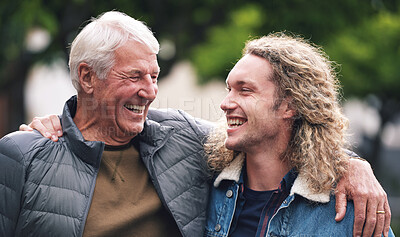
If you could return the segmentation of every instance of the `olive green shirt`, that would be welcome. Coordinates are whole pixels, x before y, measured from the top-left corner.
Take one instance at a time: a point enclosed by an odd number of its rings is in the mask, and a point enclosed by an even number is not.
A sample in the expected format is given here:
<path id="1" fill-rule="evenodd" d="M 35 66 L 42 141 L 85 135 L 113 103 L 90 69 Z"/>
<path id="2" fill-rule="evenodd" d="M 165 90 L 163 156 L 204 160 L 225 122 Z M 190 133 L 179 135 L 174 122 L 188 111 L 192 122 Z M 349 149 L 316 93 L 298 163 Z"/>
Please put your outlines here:
<path id="1" fill-rule="evenodd" d="M 163 206 L 151 180 L 148 172 L 140 157 L 137 149 L 132 144 L 117 147 L 107 146 L 103 153 L 99 172 L 97 177 L 96 184 L 83 235 L 84 237 L 95 236 L 135 236 L 142 237 L 181 236 L 175 222 L 172 217 Z"/>

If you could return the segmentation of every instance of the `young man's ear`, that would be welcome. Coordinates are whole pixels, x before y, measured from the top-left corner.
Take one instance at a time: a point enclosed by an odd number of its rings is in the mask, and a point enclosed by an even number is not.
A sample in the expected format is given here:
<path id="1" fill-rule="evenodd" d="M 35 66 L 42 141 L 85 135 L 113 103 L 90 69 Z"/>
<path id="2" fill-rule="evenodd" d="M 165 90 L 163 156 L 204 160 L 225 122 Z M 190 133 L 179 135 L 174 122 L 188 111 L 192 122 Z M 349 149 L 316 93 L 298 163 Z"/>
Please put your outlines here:
<path id="1" fill-rule="evenodd" d="M 95 77 L 95 75 L 92 69 L 88 64 L 84 63 L 80 63 L 78 67 L 78 72 L 79 80 L 81 88 L 85 93 L 90 94 L 93 92 L 93 88 Z"/>
<path id="2" fill-rule="evenodd" d="M 284 99 L 283 103 L 285 107 L 284 106 L 284 111 L 283 118 L 287 119 L 292 118 L 297 115 L 297 112 L 292 103 L 292 98 L 287 98 L 285 99 Z"/>

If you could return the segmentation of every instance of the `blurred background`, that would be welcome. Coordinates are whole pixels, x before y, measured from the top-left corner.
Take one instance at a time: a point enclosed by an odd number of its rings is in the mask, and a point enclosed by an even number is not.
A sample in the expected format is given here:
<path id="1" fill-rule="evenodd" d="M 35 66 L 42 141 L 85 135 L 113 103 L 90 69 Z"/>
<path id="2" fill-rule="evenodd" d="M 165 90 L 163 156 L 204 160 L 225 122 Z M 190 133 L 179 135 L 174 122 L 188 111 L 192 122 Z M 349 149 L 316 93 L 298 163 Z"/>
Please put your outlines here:
<path id="1" fill-rule="evenodd" d="M 240 56 L 245 41 L 271 32 L 284 31 L 298 34 L 321 46 L 338 66 L 338 71 L 343 88 L 342 99 L 344 110 L 350 121 L 350 139 L 355 151 L 370 162 L 378 179 L 387 191 L 392 211 L 392 227 L 396 233 L 400 233 L 400 11 L 400 0 L 268 0 L 263 1 L 247 0 L 96 0 L 48 0 L 1 0 L 0 5 L 0 132 L 0 137 L 17 129 L 21 123 L 27 123 L 35 116 L 61 113 L 64 101 L 76 92 L 70 83 L 67 65 L 69 46 L 73 39 L 90 18 L 110 10 L 122 11 L 135 18 L 146 22 L 161 43 L 159 62 L 161 69 L 158 98 L 152 105 L 156 108 L 180 108 L 197 117 L 213 121 L 217 120 L 223 115 L 218 105 L 226 94 L 224 81 L 229 71 Z"/>

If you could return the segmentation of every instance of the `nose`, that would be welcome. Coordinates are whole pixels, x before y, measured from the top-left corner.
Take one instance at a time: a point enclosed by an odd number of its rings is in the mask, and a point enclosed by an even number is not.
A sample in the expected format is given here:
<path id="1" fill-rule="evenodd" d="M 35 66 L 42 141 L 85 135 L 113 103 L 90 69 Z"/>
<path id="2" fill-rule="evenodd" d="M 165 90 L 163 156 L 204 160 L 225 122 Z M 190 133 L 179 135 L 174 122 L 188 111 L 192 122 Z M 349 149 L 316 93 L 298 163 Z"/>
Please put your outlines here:
<path id="1" fill-rule="evenodd" d="M 144 76 L 144 78 L 140 81 L 142 82 L 140 86 L 141 86 L 140 90 L 138 91 L 138 95 L 141 97 L 146 99 L 152 101 L 155 99 L 158 92 L 158 87 L 157 82 L 154 82 L 152 77 L 148 74 Z"/>
<path id="2" fill-rule="evenodd" d="M 233 92 L 229 92 L 228 94 L 221 103 L 220 108 L 225 112 L 227 112 L 231 110 L 234 110 L 237 105 L 233 99 L 233 96 L 230 94 Z"/>

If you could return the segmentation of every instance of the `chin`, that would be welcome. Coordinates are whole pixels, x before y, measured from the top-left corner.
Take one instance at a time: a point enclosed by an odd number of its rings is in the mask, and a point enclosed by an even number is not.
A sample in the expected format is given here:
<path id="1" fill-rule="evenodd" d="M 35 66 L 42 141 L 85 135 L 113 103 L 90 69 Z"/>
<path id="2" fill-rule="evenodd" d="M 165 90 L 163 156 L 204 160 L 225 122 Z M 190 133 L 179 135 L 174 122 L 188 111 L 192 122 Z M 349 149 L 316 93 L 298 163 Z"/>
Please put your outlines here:
<path id="1" fill-rule="evenodd" d="M 238 150 L 236 149 L 237 147 L 234 142 L 230 141 L 228 140 L 230 139 L 226 139 L 225 142 L 225 147 L 230 150 Z"/>
<path id="2" fill-rule="evenodd" d="M 138 127 L 134 129 L 130 129 L 129 131 L 126 132 L 128 133 L 135 136 L 139 134 L 143 131 L 143 126 L 139 127 Z"/>
<path id="3" fill-rule="evenodd" d="M 127 125 L 125 126 L 121 129 L 125 137 L 126 136 L 131 136 L 133 137 L 139 134 L 143 131 L 144 126 L 142 125 L 132 124 L 131 126 Z"/>

